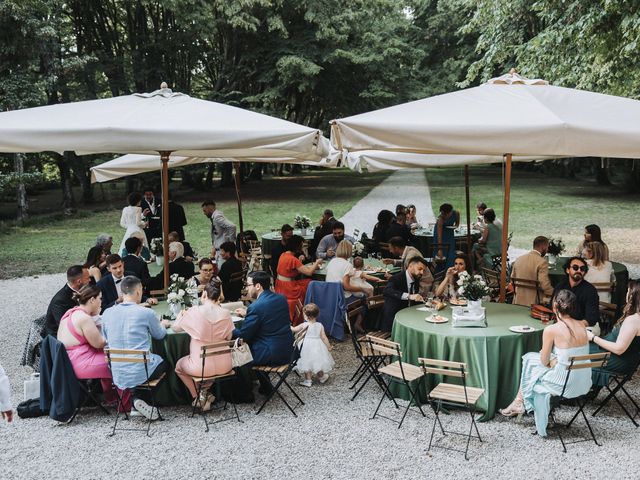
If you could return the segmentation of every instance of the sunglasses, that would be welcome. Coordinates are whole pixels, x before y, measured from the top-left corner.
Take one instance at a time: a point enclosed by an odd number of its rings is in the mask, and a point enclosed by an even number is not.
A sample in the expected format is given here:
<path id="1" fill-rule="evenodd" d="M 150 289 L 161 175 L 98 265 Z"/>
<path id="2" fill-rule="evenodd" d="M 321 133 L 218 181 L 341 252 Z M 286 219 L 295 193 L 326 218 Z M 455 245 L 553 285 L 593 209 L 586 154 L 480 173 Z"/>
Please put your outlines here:
<path id="1" fill-rule="evenodd" d="M 583 272 L 586 272 L 587 270 L 587 266 L 581 265 L 582 266 L 575 265 L 571 265 L 571 267 L 570 267 L 572 270 L 577 272 L 579 270 Z"/>

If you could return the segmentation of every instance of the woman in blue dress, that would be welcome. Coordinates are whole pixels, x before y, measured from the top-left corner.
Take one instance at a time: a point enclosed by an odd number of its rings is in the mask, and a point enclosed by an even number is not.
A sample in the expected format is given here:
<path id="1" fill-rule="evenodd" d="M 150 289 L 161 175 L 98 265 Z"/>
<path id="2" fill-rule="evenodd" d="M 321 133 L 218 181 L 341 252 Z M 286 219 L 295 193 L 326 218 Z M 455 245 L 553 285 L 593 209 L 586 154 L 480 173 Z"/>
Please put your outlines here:
<path id="1" fill-rule="evenodd" d="M 570 364 L 570 357 L 589 354 L 589 345 L 585 323 L 573 318 L 576 304 L 576 295 L 568 290 L 562 290 L 554 296 L 553 309 L 558 322 L 544 329 L 542 351 L 527 353 L 522 357 L 523 361 L 520 388 L 515 400 L 506 408 L 499 411 L 502 415 L 510 417 L 533 411 L 537 432 L 541 436 L 547 436 L 546 431 L 550 409 L 550 397 L 561 395 L 567 375 L 566 367 Z M 592 386 L 591 367 L 571 371 L 568 383 L 564 394 L 564 398 L 574 398 L 586 394 Z"/>
<path id="2" fill-rule="evenodd" d="M 433 256 L 437 259 L 436 264 L 436 273 L 440 271 L 445 270 L 453 266 L 456 253 L 456 247 L 454 230 L 458 227 L 460 220 L 459 212 L 455 211 L 451 204 L 445 203 L 440 206 L 440 211 L 434 231 L 434 239 Z M 448 245 L 448 248 L 435 248 L 437 244 L 443 245 Z"/>

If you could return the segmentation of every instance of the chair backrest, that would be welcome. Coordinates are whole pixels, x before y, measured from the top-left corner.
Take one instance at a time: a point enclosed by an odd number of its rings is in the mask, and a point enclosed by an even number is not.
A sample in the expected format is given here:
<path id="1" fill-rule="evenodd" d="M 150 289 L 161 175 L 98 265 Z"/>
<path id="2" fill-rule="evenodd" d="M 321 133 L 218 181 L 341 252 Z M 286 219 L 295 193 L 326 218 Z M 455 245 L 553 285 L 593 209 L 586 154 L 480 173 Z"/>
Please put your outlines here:
<path id="1" fill-rule="evenodd" d="M 116 349 L 105 347 L 104 351 L 110 370 L 112 369 L 112 363 L 140 363 L 144 364 L 144 367 L 147 378 L 149 377 L 148 365 L 151 360 L 150 357 L 150 352 L 147 350 L 123 349 Z"/>
<path id="2" fill-rule="evenodd" d="M 370 346 L 372 352 L 380 355 L 381 356 L 397 356 L 401 362 L 402 353 L 400 349 L 401 348 L 399 343 L 377 337 L 370 335 L 366 335 L 365 337 Z"/>
<path id="3" fill-rule="evenodd" d="M 420 366 L 422 367 L 425 374 L 432 373 L 430 374 L 461 378 L 465 379 L 467 371 L 466 368 L 466 363 L 433 359 L 419 357 L 418 360 Z"/>
<path id="4" fill-rule="evenodd" d="M 230 341 L 224 341 L 211 344 L 201 345 L 201 351 L 200 358 L 204 360 L 209 357 L 216 356 L 224 354 L 229 354 L 236 341 L 232 340 Z"/>
<path id="5" fill-rule="evenodd" d="M 534 290 L 536 294 L 536 303 L 540 303 L 540 295 L 539 297 L 540 289 L 540 283 L 536 280 L 525 279 L 521 278 L 517 278 L 512 276 L 511 281 L 515 290 L 516 295 L 518 290 L 519 289 L 523 289 Z"/>
<path id="6" fill-rule="evenodd" d="M 591 284 L 596 288 L 597 292 L 612 293 L 613 287 L 613 283 L 611 282 L 595 282 Z"/>
<path id="7" fill-rule="evenodd" d="M 381 308 L 384 304 L 385 302 L 384 295 L 380 294 L 379 295 L 375 295 L 367 299 L 368 308 L 369 310 L 373 310 Z"/>
<path id="8" fill-rule="evenodd" d="M 484 277 L 487 284 L 490 288 L 500 288 L 500 278 L 498 273 L 494 270 L 484 267 L 482 267 L 481 270 L 482 274 Z"/>
<path id="9" fill-rule="evenodd" d="M 235 272 L 230 275 L 229 279 L 230 283 L 235 283 L 244 282 L 245 277 L 247 273 L 245 270 L 240 270 L 242 271 Z"/>
<path id="10" fill-rule="evenodd" d="M 388 280 L 385 280 L 381 282 L 377 282 L 373 285 L 375 294 L 378 294 L 383 291 L 386 287 L 388 283 Z"/>
<path id="11" fill-rule="evenodd" d="M 390 249 L 390 247 L 389 243 L 385 242 L 379 242 L 378 245 L 378 249 L 381 251 L 387 251 L 387 253 Z"/>
<path id="12" fill-rule="evenodd" d="M 578 355 L 569 357 L 569 363 L 566 367 L 567 373 L 561 395 L 559 396 L 563 397 L 567 387 L 572 371 L 589 368 L 603 368 L 606 364 L 610 356 L 610 352 L 601 352 L 592 354 Z"/>

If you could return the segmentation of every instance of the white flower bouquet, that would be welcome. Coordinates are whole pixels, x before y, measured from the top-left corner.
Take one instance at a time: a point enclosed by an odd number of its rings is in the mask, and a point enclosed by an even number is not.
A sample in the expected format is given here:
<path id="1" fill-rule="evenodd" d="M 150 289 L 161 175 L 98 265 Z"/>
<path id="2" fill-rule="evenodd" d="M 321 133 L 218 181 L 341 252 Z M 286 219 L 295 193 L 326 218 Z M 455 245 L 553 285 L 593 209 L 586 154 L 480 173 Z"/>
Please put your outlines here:
<path id="1" fill-rule="evenodd" d="M 304 215 L 296 215 L 294 219 L 294 226 L 299 229 L 306 229 L 310 227 L 311 226 L 311 222 L 310 218 Z"/>
<path id="2" fill-rule="evenodd" d="M 481 275 L 471 275 L 465 271 L 460 273 L 459 273 L 457 282 L 458 288 L 458 295 L 462 296 L 468 300 L 473 301 L 479 300 L 490 294 L 490 290 L 485 281 Z"/>
<path id="3" fill-rule="evenodd" d="M 178 274 L 173 274 L 170 278 L 172 282 L 168 288 L 167 301 L 170 305 L 178 305 L 183 308 L 188 308 L 196 303 L 198 296 L 197 288 L 193 288 L 184 278 L 177 275 Z"/>
<path id="4" fill-rule="evenodd" d="M 360 256 L 363 254 L 365 250 L 365 245 L 358 241 L 353 245 L 353 257 Z"/>

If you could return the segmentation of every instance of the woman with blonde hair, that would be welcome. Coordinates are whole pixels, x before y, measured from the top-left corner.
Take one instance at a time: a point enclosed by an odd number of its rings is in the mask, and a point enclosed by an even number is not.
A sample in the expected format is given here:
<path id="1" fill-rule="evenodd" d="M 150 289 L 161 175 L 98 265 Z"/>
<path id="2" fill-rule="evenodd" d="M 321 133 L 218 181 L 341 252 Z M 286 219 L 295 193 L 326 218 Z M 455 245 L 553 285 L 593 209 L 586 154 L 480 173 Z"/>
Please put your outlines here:
<path id="1" fill-rule="evenodd" d="M 612 264 L 607 258 L 607 253 L 604 246 L 601 242 L 593 241 L 595 242 L 588 242 L 585 247 L 584 252 L 585 259 L 589 267 L 587 272 L 583 278 L 591 284 L 598 283 L 616 282 Z M 599 301 L 611 303 L 611 291 L 598 291 Z"/>

